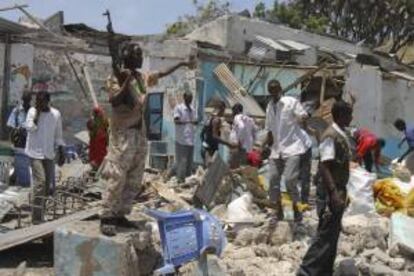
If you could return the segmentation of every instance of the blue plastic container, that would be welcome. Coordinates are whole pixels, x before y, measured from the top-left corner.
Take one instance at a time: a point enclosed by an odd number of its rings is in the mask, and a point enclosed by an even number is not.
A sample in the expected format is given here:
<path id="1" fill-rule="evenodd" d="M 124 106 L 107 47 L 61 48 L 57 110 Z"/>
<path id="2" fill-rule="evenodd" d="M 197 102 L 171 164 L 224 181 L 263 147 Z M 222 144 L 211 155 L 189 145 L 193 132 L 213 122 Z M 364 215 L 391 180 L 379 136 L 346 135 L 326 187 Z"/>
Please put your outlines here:
<path id="1" fill-rule="evenodd" d="M 157 219 L 158 223 L 163 252 L 164 266 L 156 272 L 163 274 L 174 273 L 176 267 L 188 262 L 198 259 L 203 252 L 213 253 L 220 256 L 226 244 L 226 238 L 220 222 L 210 214 L 202 210 L 195 209 L 193 210 L 170 213 L 154 210 L 146 210 L 147 214 Z"/>
<path id="2" fill-rule="evenodd" d="M 14 169 L 15 169 L 16 179 L 16 184 L 17 186 L 26 187 L 30 187 L 31 180 L 30 169 L 30 159 L 25 153 L 19 152 L 15 152 Z"/>

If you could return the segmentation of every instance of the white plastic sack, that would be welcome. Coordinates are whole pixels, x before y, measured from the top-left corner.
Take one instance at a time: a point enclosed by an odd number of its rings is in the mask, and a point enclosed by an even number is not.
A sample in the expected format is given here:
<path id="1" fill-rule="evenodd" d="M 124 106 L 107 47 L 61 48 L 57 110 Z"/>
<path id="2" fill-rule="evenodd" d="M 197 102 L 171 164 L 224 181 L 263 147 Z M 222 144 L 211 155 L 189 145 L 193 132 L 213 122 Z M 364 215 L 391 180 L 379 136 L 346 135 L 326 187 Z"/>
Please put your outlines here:
<path id="1" fill-rule="evenodd" d="M 414 252 L 414 235 L 411 233 L 414 233 L 414 218 L 409 217 L 401 213 L 396 212 L 392 214 L 390 226 L 389 247 L 390 252 L 392 255 L 396 255 L 400 253 L 407 253 L 413 256 Z"/>
<path id="2" fill-rule="evenodd" d="M 240 197 L 236 199 L 229 204 L 227 208 L 227 220 L 231 222 L 248 222 L 253 221 L 252 205 L 252 201 L 253 197 L 250 193 L 245 193 Z"/>
<path id="3" fill-rule="evenodd" d="M 392 179 L 394 184 L 399 187 L 400 190 L 402 194 L 407 195 L 414 187 L 414 178 L 412 177 L 409 179 L 411 180 L 410 182 L 406 182 L 402 181 L 398 178 L 394 178 Z"/>
<path id="4" fill-rule="evenodd" d="M 375 204 L 372 187 L 377 179 L 376 174 L 367 172 L 367 171 L 360 167 L 350 170 L 350 179 L 347 186 L 348 195 L 350 199 L 350 204 L 347 208 L 346 215 L 354 215 L 368 213 L 375 213 Z"/>

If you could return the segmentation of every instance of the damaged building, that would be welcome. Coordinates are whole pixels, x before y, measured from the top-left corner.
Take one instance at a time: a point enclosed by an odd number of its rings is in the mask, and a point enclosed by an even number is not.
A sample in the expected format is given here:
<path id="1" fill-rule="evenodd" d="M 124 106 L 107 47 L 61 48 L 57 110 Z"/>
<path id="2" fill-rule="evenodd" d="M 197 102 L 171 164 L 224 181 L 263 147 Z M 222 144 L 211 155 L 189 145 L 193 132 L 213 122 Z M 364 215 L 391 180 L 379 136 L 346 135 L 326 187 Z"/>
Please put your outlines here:
<path id="1" fill-rule="evenodd" d="M 149 145 L 146 172 L 141 190 L 133 209 L 132 218 L 145 224 L 139 231 L 133 230 L 124 231 L 115 238 L 102 238 L 97 218 L 105 183 L 78 159 L 64 167 L 57 178 L 59 186 L 55 195 L 48 198 L 46 222 L 31 226 L 27 214 L 29 189 L 5 190 L 0 185 L 0 219 L 7 218 L 0 227 L 0 252 L 55 234 L 55 247 L 45 275 L 150 275 L 163 264 L 172 270 L 166 248 L 163 224 L 149 219 L 150 209 L 167 213 L 153 212 L 166 221 L 170 214 L 178 210 L 188 211 L 195 209 L 197 195 L 210 193 L 209 204 L 203 204 L 210 214 L 197 214 L 198 219 L 214 215 L 221 224 L 214 225 L 211 240 L 217 241 L 216 254 L 223 253 L 221 257 L 208 256 L 209 275 L 294 275 L 318 226 L 318 219 L 315 211 L 306 212 L 302 231 L 296 231 L 290 199 L 283 198 L 287 218 L 271 231 L 267 215 L 274 206 L 267 201 L 267 174 L 249 167 L 237 172 L 230 171 L 225 161 L 229 151 L 223 147 L 215 157 L 213 169 L 205 171 L 201 168 L 179 185 L 174 177 L 166 182 L 162 173 L 174 163 L 175 127 L 173 111 L 186 91 L 194 93 L 193 101 L 199 122 L 195 141 L 194 160 L 201 165 L 201 142 L 198 138 L 205 121 L 209 118 L 212 104 L 217 97 L 224 100 L 229 112 L 234 103 L 242 103 L 245 111 L 262 127 L 268 101 L 267 82 L 277 78 L 286 94 L 299 98 L 313 115 L 315 126 L 323 128 L 330 119 L 330 108 L 334 100 L 344 98 L 354 103 L 354 126 L 370 128 L 388 141 L 384 153 L 390 158 L 396 157 L 400 138 L 392 125 L 396 118 L 414 119 L 414 69 L 364 46 L 334 37 L 316 34 L 238 15 L 226 15 L 196 29 L 185 37 L 169 38 L 160 35 L 138 36 L 117 35 L 118 39 L 138 42 L 144 50 L 143 70 L 158 71 L 196 56 L 197 66 L 196 70 L 179 69 L 148 90 L 148 103 L 146 116 Z M 60 11 L 42 22 L 53 33 L 45 31 L 32 24 L 19 24 L 0 18 L 0 81 L 3 90 L 1 104 L 3 137 L 7 138 L 5 119 L 26 88 L 35 91 L 48 90 L 52 95 L 52 103 L 62 112 L 66 142 L 79 143 L 75 136 L 84 130 L 93 104 L 84 69 L 88 70 L 99 105 L 109 110 L 105 81 L 112 71 L 107 45 L 108 33 L 96 30 L 83 24 L 66 24 Z M 386 218 L 376 214 L 372 187 L 377 178 L 351 185 L 350 194 L 355 200 L 344 220 L 344 228 L 339 244 L 336 268 L 348 260 L 364 275 L 394 275 L 386 273 L 414 273 L 414 262 L 408 257 L 414 253 L 414 242 L 402 232 L 392 232 L 412 223 L 413 219 L 392 209 Z M 197 275 L 199 268 L 192 261 L 178 268 L 180 275 Z M 190 229 L 186 220 L 187 233 L 178 240 L 187 245 L 202 231 Z M 388 199 L 378 187 L 375 197 Z M 245 216 L 233 217 L 242 208 Z M 220 225 L 225 225 L 226 241 Z M 360 194 L 367 197 L 359 201 Z"/>

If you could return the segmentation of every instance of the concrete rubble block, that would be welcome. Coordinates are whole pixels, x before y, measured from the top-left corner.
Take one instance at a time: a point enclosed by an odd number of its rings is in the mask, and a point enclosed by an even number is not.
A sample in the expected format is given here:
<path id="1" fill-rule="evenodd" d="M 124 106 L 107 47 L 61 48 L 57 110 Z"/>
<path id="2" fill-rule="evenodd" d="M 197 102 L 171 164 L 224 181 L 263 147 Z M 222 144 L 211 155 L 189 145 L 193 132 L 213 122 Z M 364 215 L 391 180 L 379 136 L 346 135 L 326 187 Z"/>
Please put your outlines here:
<path id="1" fill-rule="evenodd" d="M 340 241 L 338 245 L 338 254 L 345 256 L 345 257 L 349 257 L 353 255 L 352 246 L 352 244 L 350 242 L 346 241 Z"/>
<path id="2" fill-rule="evenodd" d="M 334 275 L 337 276 L 359 276 L 359 271 L 356 265 L 355 259 L 347 258 L 342 260 L 338 263 L 337 269 L 335 271 Z"/>
<path id="3" fill-rule="evenodd" d="M 406 263 L 404 258 L 391 258 L 389 262 L 389 267 L 394 270 L 400 270 L 398 271 L 404 270 L 405 264 Z"/>
<path id="4" fill-rule="evenodd" d="M 381 250 L 382 249 L 376 248 L 375 247 L 373 254 L 374 257 L 379 261 L 386 265 L 388 265 L 390 263 L 391 259 L 388 255 L 388 254 Z"/>
<path id="5" fill-rule="evenodd" d="M 151 275 L 157 264 L 160 259 L 160 255 L 155 249 L 152 242 L 150 228 L 145 226 L 145 223 L 140 224 L 140 229 L 123 229 L 114 237 L 107 237 L 100 234 L 99 225 L 99 221 L 82 221 L 65 225 L 56 230 L 54 234 L 54 262 L 55 274 L 61 276 L 113 276 L 111 275 L 124 276 Z"/>
<path id="6" fill-rule="evenodd" d="M 407 259 L 406 262 L 405 266 L 407 271 L 412 272 L 414 272 L 414 260 L 411 260 Z"/>
<path id="7" fill-rule="evenodd" d="M 207 263 L 208 275 L 223 276 L 227 275 L 226 274 L 222 266 L 220 265 L 218 260 L 216 256 L 212 255 L 208 255 L 207 258 Z M 179 275 L 186 276 L 202 276 L 204 275 L 202 271 L 198 267 L 198 263 L 197 261 L 193 261 L 184 265 L 180 268 Z"/>
<path id="8" fill-rule="evenodd" d="M 306 243 L 298 241 L 295 241 L 295 242 L 284 244 L 279 247 L 281 258 L 281 260 L 296 263 L 300 263 L 306 252 L 307 248 L 307 247 Z"/>
<path id="9" fill-rule="evenodd" d="M 254 247 L 254 251 L 257 257 L 269 257 L 270 255 L 270 250 L 269 246 L 268 246 L 264 244 L 261 244 Z"/>
<path id="10" fill-rule="evenodd" d="M 238 260 L 253 259 L 252 258 L 256 257 L 255 251 L 254 251 L 252 247 L 243 247 L 236 249 L 229 254 L 229 256 L 231 259 Z"/>
<path id="11" fill-rule="evenodd" d="M 388 248 L 386 240 L 388 236 L 388 231 L 382 227 L 378 225 L 373 225 L 361 230 L 354 238 L 354 247 L 358 252 L 362 252 L 366 249 L 373 249 L 377 247 L 384 251 Z"/>
<path id="12" fill-rule="evenodd" d="M 255 232 L 258 232 L 254 229 L 248 228 L 244 228 L 239 231 L 234 242 L 235 245 L 238 246 L 246 246 L 250 245 L 254 242 L 255 236 Z"/>
<path id="13" fill-rule="evenodd" d="M 270 240 L 270 244 L 275 246 L 279 246 L 288 243 L 292 242 L 293 238 L 293 235 L 292 228 L 288 222 L 284 221 L 280 221 L 279 223 L 278 221 L 276 228 L 267 230 L 268 232 L 269 230 Z"/>
<path id="14" fill-rule="evenodd" d="M 362 260 L 358 260 L 356 264 L 358 268 L 361 275 L 362 276 L 370 276 L 370 267 L 369 263 Z"/>
<path id="15" fill-rule="evenodd" d="M 414 255 L 414 236 L 406 233 L 414 233 L 414 218 L 405 215 L 400 213 L 394 213 L 391 218 L 390 229 L 390 237 L 388 241 L 389 243 L 389 252 L 391 256 L 396 257 L 400 255 L 406 256 L 410 258 Z"/>
<path id="16" fill-rule="evenodd" d="M 215 206 L 210 212 L 210 214 L 214 215 L 216 217 L 221 220 L 225 220 L 226 219 L 226 215 L 227 209 L 226 205 L 222 204 Z"/>
<path id="17" fill-rule="evenodd" d="M 397 276 L 392 269 L 385 265 L 378 263 L 374 264 L 371 264 L 370 267 L 370 275 L 375 276 Z"/>

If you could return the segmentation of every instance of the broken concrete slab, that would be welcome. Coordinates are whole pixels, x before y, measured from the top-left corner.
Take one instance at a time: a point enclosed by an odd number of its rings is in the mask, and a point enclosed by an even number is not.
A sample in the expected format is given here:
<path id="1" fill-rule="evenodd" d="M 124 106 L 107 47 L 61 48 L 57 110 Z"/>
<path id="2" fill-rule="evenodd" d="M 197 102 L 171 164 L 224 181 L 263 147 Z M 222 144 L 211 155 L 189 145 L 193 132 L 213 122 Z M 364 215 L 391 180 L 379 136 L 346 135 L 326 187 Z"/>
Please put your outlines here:
<path id="1" fill-rule="evenodd" d="M 201 203 L 209 207 L 212 202 L 217 191 L 222 182 L 223 177 L 228 173 L 229 169 L 227 163 L 223 161 L 218 152 L 214 154 L 212 162 L 207 169 L 201 184 L 197 189 L 195 195 L 197 199 L 201 201 Z"/>
<path id="2" fill-rule="evenodd" d="M 398 270 L 399 271 L 404 270 L 405 264 L 406 262 L 404 258 L 393 258 L 389 260 L 389 267 L 394 270 Z"/>
<path id="3" fill-rule="evenodd" d="M 409 256 L 413 256 L 414 252 L 414 239 L 413 235 L 406 234 L 414 232 L 414 218 L 412 218 L 400 213 L 394 213 L 391 218 L 389 240 L 388 239 L 389 247 L 389 252 L 392 257 L 397 256 L 401 254 Z"/>
<path id="4" fill-rule="evenodd" d="M 339 262 L 337 269 L 335 271 L 334 275 L 337 276 L 358 276 L 359 274 L 358 268 L 357 268 L 355 260 L 353 259 L 347 258 L 349 259 L 345 259 Z"/>
<path id="5" fill-rule="evenodd" d="M 99 221 L 87 221 L 83 222 L 78 222 L 66 225 L 56 230 L 54 234 L 54 265 L 56 275 L 68 276 L 105 275 L 117 275 L 121 276 L 144 275 L 151 275 L 159 259 L 159 253 L 155 251 L 151 238 L 151 230 L 147 227 L 143 223 L 139 230 L 135 229 L 125 229 L 114 237 L 107 237 L 100 234 L 99 225 Z"/>
<path id="6" fill-rule="evenodd" d="M 292 228 L 288 222 L 284 221 L 279 221 L 275 229 L 269 229 L 269 241 L 271 245 L 278 246 L 292 242 L 293 238 L 292 232 Z"/>
<path id="7" fill-rule="evenodd" d="M 370 265 L 370 274 L 374 276 L 393 276 L 395 275 L 393 270 L 386 266 L 382 264 L 376 263 L 378 264 L 374 264 Z"/>

